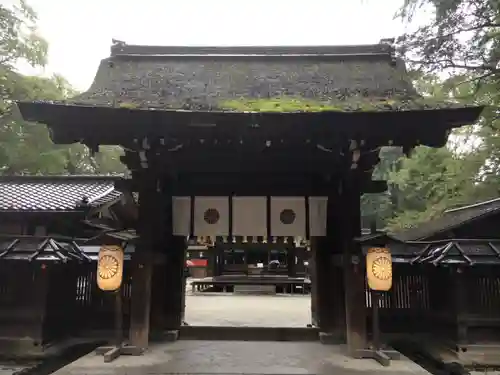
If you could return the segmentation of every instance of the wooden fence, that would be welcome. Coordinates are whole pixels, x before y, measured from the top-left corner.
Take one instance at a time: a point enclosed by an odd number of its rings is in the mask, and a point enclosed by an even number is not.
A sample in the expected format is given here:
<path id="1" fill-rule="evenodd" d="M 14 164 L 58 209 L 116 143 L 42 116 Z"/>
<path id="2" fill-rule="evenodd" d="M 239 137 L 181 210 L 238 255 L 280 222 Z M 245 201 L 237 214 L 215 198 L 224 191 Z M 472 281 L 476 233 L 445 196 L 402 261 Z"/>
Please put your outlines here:
<path id="1" fill-rule="evenodd" d="M 394 264 L 393 289 L 381 295 L 380 304 L 381 330 L 388 333 L 409 334 L 426 332 L 465 344 L 488 340 L 500 342 L 500 276 L 497 268 L 485 266 L 471 267 L 459 275 L 451 268 L 404 264 Z M 96 262 L 72 265 L 56 264 L 41 268 L 39 263 L 24 262 L 15 265 L 4 263 L 0 266 L 0 338 L 11 340 L 31 338 L 33 346 L 44 345 L 64 337 L 98 331 L 110 331 L 113 326 L 113 298 L 99 290 L 96 284 Z M 130 262 L 126 262 L 123 288 L 124 324 L 129 323 L 131 294 Z M 368 324 L 371 325 L 371 296 L 367 289 L 365 305 Z"/>

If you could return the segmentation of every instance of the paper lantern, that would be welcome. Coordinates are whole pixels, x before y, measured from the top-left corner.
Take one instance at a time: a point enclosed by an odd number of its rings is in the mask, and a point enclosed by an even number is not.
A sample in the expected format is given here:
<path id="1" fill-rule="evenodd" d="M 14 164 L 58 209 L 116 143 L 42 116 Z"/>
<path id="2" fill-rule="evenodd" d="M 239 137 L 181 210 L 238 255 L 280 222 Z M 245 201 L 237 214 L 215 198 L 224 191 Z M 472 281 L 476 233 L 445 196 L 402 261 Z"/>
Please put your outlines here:
<path id="1" fill-rule="evenodd" d="M 121 287 L 123 276 L 123 271 L 124 253 L 122 248 L 118 246 L 102 246 L 99 251 L 97 273 L 97 283 L 99 288 L 104 291 L 115 291 Z"/>
<path id="2" fill-rule="evenodd" d="M 366 268 L 368 285 L 371 290 L 378 291 L 387 291 L 391 289 L 392 285 L 392 260 L 390 252 L 387 248 L 370 248 L 367 253 L 366 260 Z"/>

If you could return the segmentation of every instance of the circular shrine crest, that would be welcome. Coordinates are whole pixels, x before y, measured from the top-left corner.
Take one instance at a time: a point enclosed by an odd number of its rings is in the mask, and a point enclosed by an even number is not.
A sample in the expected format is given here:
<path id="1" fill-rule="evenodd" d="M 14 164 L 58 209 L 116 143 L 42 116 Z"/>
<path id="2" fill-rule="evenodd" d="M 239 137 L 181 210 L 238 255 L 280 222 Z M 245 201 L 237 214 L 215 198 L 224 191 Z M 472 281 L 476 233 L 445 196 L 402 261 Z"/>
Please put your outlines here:
<path id="1" fill-rule="evenodd" d="M 204 213 L 204 220 L 207 224 L 211 224 L 212 225 L 217 223 L 220 219 L 220 215 L 218 210 L 214 208 L 208 208 Z"/>
<path id="2" fill-rule="evenodd" d="M 101 258 L 100 258 L 98 266 L 98 272 L 101 279 L 110 279 L 114 277 L 118 272 L 118 269 L 119 263 L 118 259 L 111 255 L 106 255 Z"/>
<path id="3" fill-rule="evenodd" d="M 280 216 L 280 222 L 283 224 L 288 225 L 293 224 L 296 218 L 296 216 L 295 212 L 291 209 L 285 209 L 281 211 Z"/>
<path id="4" fill-rule="evenodd" d="M 385 257 L 378 257 L 373 261 L 372 266 L 372 272 L 375 278 L 380 279 L 378 280 L 386 281 L 392 278 L 392 264 L 390 260 Z"/>

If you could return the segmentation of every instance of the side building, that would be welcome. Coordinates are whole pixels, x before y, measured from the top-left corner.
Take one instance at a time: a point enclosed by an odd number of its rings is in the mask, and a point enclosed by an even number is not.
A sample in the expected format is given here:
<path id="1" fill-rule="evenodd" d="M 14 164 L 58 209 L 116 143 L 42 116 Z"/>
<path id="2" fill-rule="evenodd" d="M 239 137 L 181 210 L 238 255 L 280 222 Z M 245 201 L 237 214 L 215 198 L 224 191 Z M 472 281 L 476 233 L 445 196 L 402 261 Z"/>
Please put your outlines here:
<path id="1" fill-rule="evenodd" d="M 0 176 L 0 235 L 26 235 L 39 236 L 62 235 L 72 237 L 84 238 L 93 236 L 101 223 L 113 227 L 128 227 L 133 225 L 132 221 L 137 216 L 133 197 L 126 195 L 115 188 L 115 182 L 120 180 L 121 176 Z M 89 225 L 83 225 L 86 221 Z"/>
<path id="2" fill-rule="evenodd" d="M 387 334 L 403 334 L 407 339 L 409 333 L 413 332 L 413 338 L 418 336 L 425 341 L 424 347 L 446 361 L 459 361 L 467 365 L 477 364 L 488 366 L 500 366 L 500 234 L 497 229 L 500 222 L 500 198 L 445 211 L 441 216 L 410 229 L 392 234 L 379 233 L 362 237 L 361 242 L 365 253 L 371 246 L 386 246 L 390 248 L 393 259 L 393 289 L 383 295 L 380 307 L 381 325 Z"/>
<path id="3" fill-rule="evenodd" d="M 0 307 L 0 353 L 21 355 L 40 354 L 48 346 L 61 339 L 78 333 L 81 328 L 99 321 L 96 316 L 112 318 L 112 307 L 104 300 L 95 286 L 95 260 L 100 243 L 124 242 L 120 239 L 102 235 L 110 230 L 130 227 L 136 218 L 136 206 L 133 197 L 116 189 L 115 184 L 121 177 L 101 176 L 1 176 L 0 181 Z"/>

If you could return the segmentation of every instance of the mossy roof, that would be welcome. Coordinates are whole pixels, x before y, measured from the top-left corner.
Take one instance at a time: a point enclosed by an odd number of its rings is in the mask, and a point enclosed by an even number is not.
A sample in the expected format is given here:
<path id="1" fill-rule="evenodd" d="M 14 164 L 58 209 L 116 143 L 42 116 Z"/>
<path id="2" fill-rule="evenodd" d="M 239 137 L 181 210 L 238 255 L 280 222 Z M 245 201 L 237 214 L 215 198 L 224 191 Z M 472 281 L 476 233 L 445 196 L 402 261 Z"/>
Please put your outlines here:
<path id="1" fill-rule="evenodd" d="M 456 107 L 461 105 L 428 100 L 420 97 L 409 80 L 403 61 L 394 57 L 392 48 L 384 44 L 376 45 L 340 47 L 238 47 L 215 48 L 189 47 L 153 47 L 125 46 L 114 50 L 111 57 L 102 60 L 91 88 L 86 92 L 64 103 L 67 104 L 119 107 L 134 109 L 178 109 L 200 111 L 260 112 L 369 111 L 398 111 Z"/>

